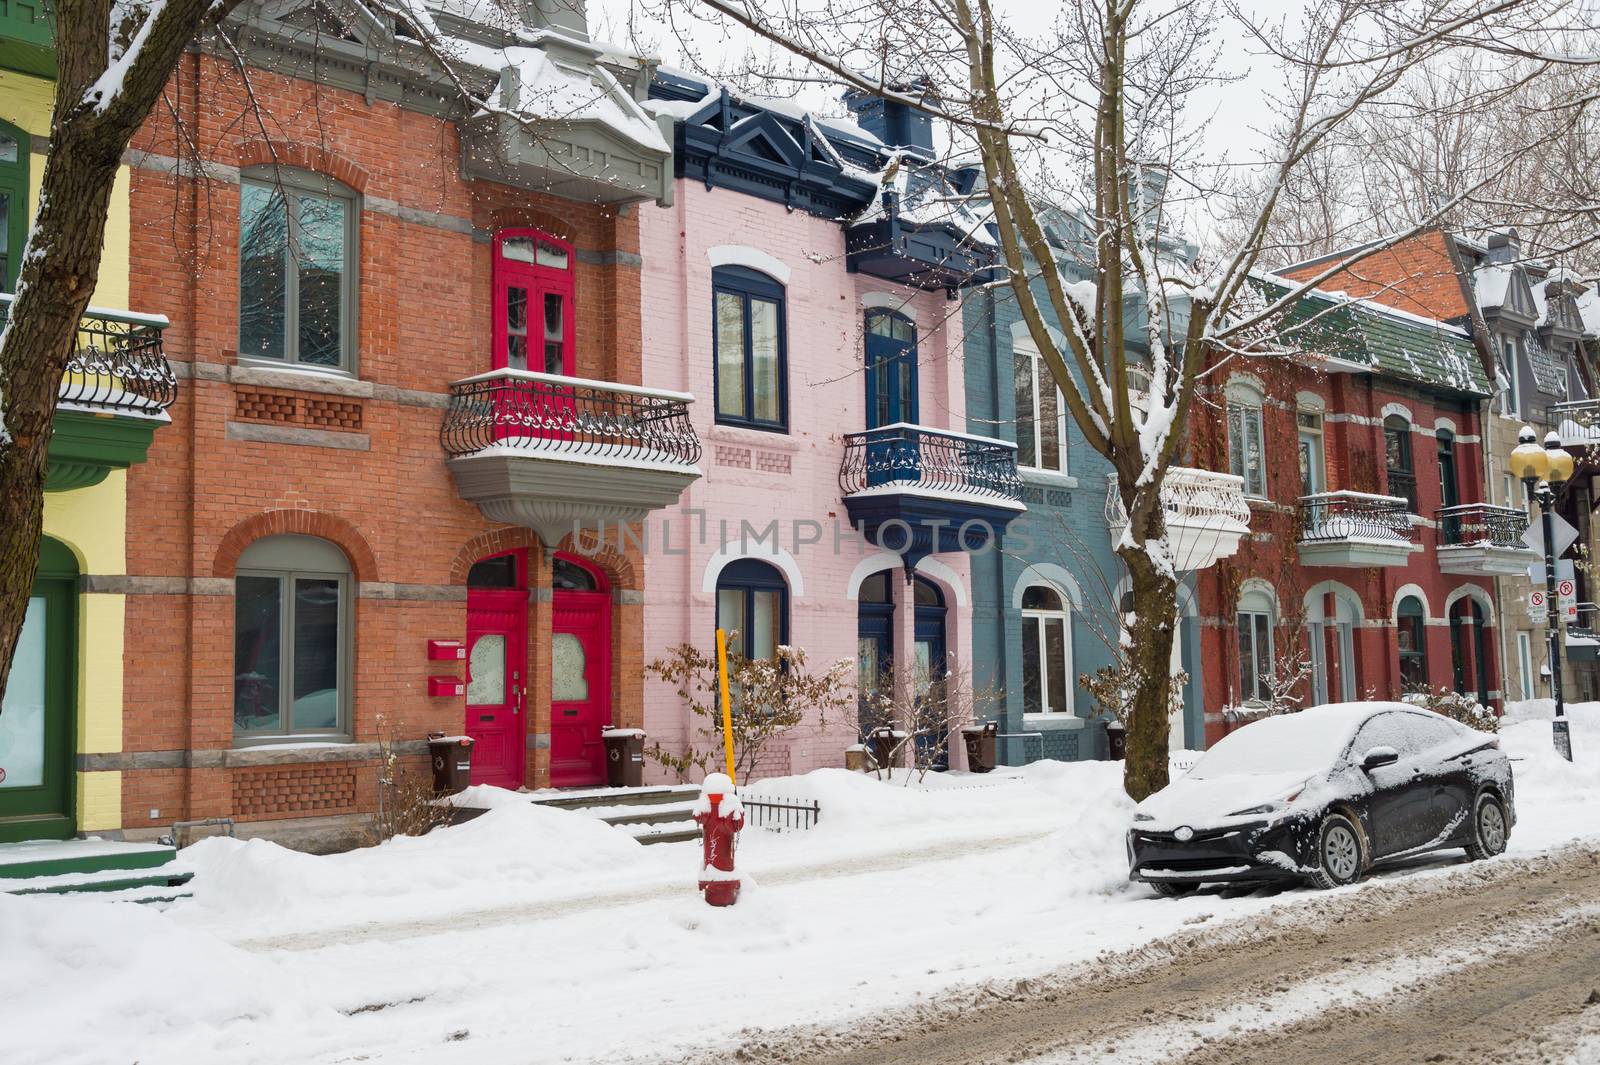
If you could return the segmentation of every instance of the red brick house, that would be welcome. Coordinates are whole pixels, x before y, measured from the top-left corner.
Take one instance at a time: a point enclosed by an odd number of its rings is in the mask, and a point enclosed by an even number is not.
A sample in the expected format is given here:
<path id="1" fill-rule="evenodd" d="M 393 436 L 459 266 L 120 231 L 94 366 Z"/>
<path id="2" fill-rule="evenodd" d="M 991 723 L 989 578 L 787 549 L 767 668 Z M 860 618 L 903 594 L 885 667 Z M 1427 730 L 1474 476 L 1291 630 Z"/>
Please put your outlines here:
<path id="1" fill-rule="evenodd" d="M 642 567 L 636 551 L 619 546 L 614 527 L 672 503 L 699 471 L 687 396 L 642 389 L 638 205 L 671 198 L 670 135 L 640 108 L 651 73 L 646 61 L 589 41 L 581 12 L 523 5 L 429 6 L 438 34 L 460 48 L 453 72 L 485 105 L 463 99 L 410 27 L 334 1 L 246 5 L 184 61 L 130 155 L 135 299 L 159 301 L 172 319 L 166 350 L 184 383 L 171 427 L 129 482 L 126 743 L 117 756 L 125 833 L 155 832 L 181 820 L 228 816 L 249 831 L 324 847 L 348 840 L 378 799 L 379 741 L 394 738 L 407 761 L 421 765 L 429 731 L 476 738 L 475 780 L 511 786 L 604 784 L 603 727 L 640 724 Z M 232 51 L 248 59 L 248 90 Z M 614 523 L 598 549 L 595 529 Z"/>
<path id="2" fill-rule="evenodd" d="M 1192 422 L 1192 445 L 1205 466 L 1243 476 L 1251 510 L 1250 531 L 1237 553 L 1196 575 L 1202 627 L 1207 739 L 1213 741 L 1284 687 L 1305 704 L 1398 696 L 1417 687 L 1463 691 L 1490 703 L 1500 698 L 1500 676 L 1494 652 L 1492 577 L 1527 566 L 1533 555 L 1518 543 L 1526 518 L 1521 511 L 1484 505 L 1480 408 L 1489 388 L 1482 364 L 1463 329 L 1377 304 L 1320 294 L 1305 300 L 1296 315 L 1304 356 L 1232 360 L 1212 373 L 1205 399 L 1217 413 Z"/>

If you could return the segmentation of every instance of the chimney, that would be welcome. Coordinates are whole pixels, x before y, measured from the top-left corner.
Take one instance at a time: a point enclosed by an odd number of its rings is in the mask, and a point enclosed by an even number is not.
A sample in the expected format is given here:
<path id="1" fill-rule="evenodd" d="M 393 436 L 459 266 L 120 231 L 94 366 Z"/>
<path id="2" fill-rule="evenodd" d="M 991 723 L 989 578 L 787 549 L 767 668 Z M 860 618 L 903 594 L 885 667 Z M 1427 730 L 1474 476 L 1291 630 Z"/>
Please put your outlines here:
<path id="1" fill-rule="evenodd" d="M 522 0 L 523 20 L 530 29 L 551 29 L 561 31 L 585 41 L 589 39 L 586 14 L 586 0 Z"/>
<path id="2" fill-rule="evenodd" d="M 1487 260 L 1492 263 L 1501 264 L 1514 262 L 1520 258 L 1520 249 L 1518 233 L 1514 228 L 1490 233 L 1486 241 Z"/>
<path id="3" fill-rule="evenodd" d="M 856 89 L 845 92 L 844 99 L 847 107 L 858 124 L 890 147 L 903 149 L 930 161 L 935 157 L 932 133 L 932 119 L 930 115 L 907 105 Z M 926 100 L 931 94 L 926 83 L 918 83 L 889 86 L 893 92 Z"/>

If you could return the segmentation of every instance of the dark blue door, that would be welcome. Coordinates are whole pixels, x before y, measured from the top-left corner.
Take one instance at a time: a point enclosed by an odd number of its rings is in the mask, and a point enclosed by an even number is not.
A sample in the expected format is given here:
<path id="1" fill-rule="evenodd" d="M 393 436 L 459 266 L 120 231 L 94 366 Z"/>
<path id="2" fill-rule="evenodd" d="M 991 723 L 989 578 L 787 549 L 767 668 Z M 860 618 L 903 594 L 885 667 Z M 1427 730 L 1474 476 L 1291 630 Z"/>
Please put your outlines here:
<path id="1" fill-rule="evenodd" d="M 869 487 L 895 481 L 916 481 L 921 466 L 916 433 L 887 427 L 903 423 L 917 424 L 917 350 L 915 325 L 908 317 L 893 311 L 873 310 L 867 313 L 865 323 L 865 366 L 868 430 L 882 430 L 870 436 L 867 460 L 867 483 Z"/>
<path id="2" fill-rule="evenodd" d="M 896 722 L 886 719 L 891 706 L 893 662 L 893 606 L 889 584 L 892 571 L 880 571 L 863 580 L 858 596 L 858 722 L 863 735 L 880 726 L 895 726 Z"/>
<path id="3" fill-rule="evenodd" d="M 914 698 L 918 720 L 915 741 L 921 748 L 934 747 L 933 768 L 939 772 L 948 769 L 948 734 L 950 714 L 946 690 L 946 610 L 943 595 L 935 585 L 920 576 L 914 580 Z"/>

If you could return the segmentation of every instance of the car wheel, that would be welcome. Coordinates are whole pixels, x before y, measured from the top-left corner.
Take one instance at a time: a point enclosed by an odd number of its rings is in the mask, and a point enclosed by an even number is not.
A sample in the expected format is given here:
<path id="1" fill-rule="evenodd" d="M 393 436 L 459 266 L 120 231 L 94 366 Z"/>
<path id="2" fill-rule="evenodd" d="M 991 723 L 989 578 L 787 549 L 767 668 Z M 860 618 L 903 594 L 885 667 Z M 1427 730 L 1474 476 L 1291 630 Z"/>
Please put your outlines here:
<path id="1" fill-rule="evenodd" d="M 1359 879 L 1365 866 L 1364 846 L 1361 832 L 1352 820 L 1343 814 L 1331 813 L 1324 818 L 1317 836 L 1317 848 L 1309 879 L 1312 885 L 1322 890 L 1355 883 Z"/>
<path id="2" fill-rule="evenodd" d="M 1149 884 L 1161 897 L 1175 898 L 1190 894 L 1198 888 L 1198 883 L 1192 882 L 1156 881 Z"/>
<path id="3" fill-rule="evenodd" d="M 1476 861 L 1481 860 L 1503 853 L 1508 836 L 1507 821 L 1503 805 L 1497 797 L 1487 791 L 1479 795 L 1474 810 L 1472 838 L 1465 848 L 1469 859 Z"/>

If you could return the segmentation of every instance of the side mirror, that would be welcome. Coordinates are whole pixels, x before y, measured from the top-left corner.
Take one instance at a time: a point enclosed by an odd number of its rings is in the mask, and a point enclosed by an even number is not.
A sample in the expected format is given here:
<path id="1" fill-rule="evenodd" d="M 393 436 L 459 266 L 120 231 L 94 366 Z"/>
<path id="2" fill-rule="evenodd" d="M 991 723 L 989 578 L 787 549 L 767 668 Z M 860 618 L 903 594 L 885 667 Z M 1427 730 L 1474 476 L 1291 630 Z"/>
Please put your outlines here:
<path id="1" fill-rule="evenodd" d="M 1361 765 L 1363 771 L 1370 772 L 1377 768 L 1394 764 L 1398 761 L 1399 754 L 1393 747 L 1385 746 L 1377 746 L 1368 750 L 1364 756 Z"/>

